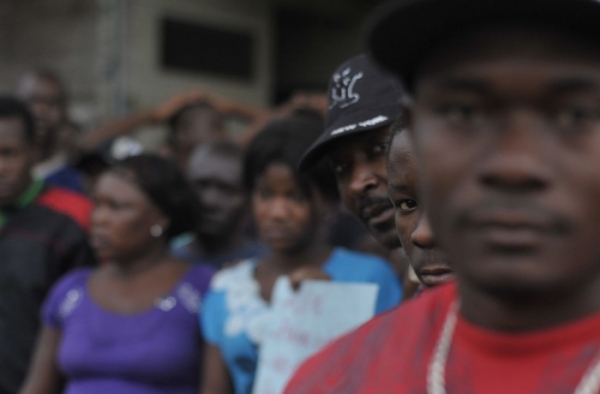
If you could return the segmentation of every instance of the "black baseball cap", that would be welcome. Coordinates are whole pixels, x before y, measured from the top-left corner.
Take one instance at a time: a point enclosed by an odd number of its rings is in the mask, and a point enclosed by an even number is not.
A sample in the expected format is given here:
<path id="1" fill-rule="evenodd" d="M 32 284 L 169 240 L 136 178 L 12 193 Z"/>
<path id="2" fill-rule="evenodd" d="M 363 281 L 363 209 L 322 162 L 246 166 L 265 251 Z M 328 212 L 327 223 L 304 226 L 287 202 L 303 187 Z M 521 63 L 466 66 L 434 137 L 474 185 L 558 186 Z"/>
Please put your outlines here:
<path id="1" fill-rule="evenodd" d="M 600 42 L 600 0 L 396 0 L 383 5 L 372 14 L 367 25 L 367 43 L 370 53 L 376 61 L 395 75 L 399 75 L 408 91 L 412 93 L 416 70 L 425 57 L 451 37 L 476 27 L 505 22 L 521 22 L 539 24 L 583 35 L 591 41 Z"/>
<path id="2" fill-rule="evenodd" d="M 335 72 L 330 81 L 328 91 L 328 107 L 324 132 L 305 153 L 300 162 L 299 167 L 301 171 L 306 170 L 322 158 L 325 152 L 332 142 L 346 136 L 379 128 L 393 123 L 402 111 L 401 103 L 403 95 L 403 90 L 398 79 L 382 69 L 367 55 L 360 55 L 343 63 Z"/>

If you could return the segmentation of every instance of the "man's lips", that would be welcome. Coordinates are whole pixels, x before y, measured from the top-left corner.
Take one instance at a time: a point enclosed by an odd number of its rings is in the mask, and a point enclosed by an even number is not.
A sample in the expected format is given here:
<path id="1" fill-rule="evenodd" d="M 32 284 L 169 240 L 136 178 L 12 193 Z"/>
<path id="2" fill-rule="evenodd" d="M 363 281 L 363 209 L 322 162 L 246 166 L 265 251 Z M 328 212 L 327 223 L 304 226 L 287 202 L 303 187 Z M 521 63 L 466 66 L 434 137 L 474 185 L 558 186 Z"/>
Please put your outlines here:
<path id="1" fill-rule="evenodd" d="M 424 284 L 429 287 L 438 285 L 449 281 L 454 278 L 454 272 L 447 266 L 434 266 L 422 268 L 419 272 L 419 275 Z"/>
<path id="2" fill-rule="evenodd" d="M 393 206 L 390 202 L 380 203 L 375 205 L 371 205 L 365 208 L 361 212 L 361 217 L 365 220 L 369 221 L 375 219 L 377 219 L 385 214 L 387 211 L 392 210 Z"/>
<path id="3" fill-rule="evenodd" d="M 473 226 L 480 229 L 500 227 L 510 229 L 529 229 L 541 232 L 551 232 L 554 227 L 552 221 L 539 215 L 521 211 L 511 210 L 505 210 L 499 209 L 497 210 L 477 215 L 473 217 L 472 222 Z"/>
<path id="4" fill-rule="evenodd" d="M 548 213 L 537 210 L 506 208 L 498 207 L 477 212 L 469 217 L 467 223 L 467 228 L 483 239 L 490 246 L 503 249 L 520 250 L 530 249 L 538 245 L 541 239 L 546 236 L 560 234 L 567 230 L 568 226 Z"/>

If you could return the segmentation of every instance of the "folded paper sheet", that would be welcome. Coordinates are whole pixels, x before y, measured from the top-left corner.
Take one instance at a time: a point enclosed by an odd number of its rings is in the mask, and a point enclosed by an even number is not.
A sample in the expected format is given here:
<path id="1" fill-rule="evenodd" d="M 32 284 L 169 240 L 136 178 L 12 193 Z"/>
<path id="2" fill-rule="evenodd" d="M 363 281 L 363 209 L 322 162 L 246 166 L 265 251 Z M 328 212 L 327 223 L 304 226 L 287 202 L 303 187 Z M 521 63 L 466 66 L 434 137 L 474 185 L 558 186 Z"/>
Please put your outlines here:
<path id="1" fill-rule="evenodd" d="M 272 316 L 269 333 L 261 345 L 259 353 L 259 362 L 253 394 L 277 394 L 282 393 L 286 385 L 302 362 L 333 340 L 357 327 L 374 316 L 378 286 L 374 284 L 361 284 L 320 281 L 305 281 L 297 292 L 293 290 L 287 277 L 282 277 L 276 282 L 272 297 Z"/>

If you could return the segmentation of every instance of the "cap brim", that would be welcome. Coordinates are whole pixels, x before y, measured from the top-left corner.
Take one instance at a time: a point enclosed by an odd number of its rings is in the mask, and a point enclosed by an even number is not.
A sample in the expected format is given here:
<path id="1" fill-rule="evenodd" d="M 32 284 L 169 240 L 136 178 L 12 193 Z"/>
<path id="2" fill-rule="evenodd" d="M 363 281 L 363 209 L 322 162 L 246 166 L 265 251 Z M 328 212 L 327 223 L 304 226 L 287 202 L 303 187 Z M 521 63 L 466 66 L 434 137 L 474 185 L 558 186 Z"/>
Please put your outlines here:
<path id="1" fill-rule="evenodd" d="M 324 132 L 311 146 L 304 154 L 300 161 L 299 166 L 299 171 L 306 171 L 317 162 L 323 158 L 331 147 L 332 143 L 348 136 L 381 128 L 395 122 L 401 111 L 400 105 L 392 105 L 375 110 L 370 108 L 366 111 L 359 112 L 350 116 L 346 116 L 327 128 Z"/>
<path id="2" fill-rule="evenodd" d="M 448 38 L 476 25 L 488 25 L 499 22 L 510 21 L 520 21 L 546 23 L 586 34 L 591 40 L 600 38 L 600 4 L 594 0 L 570 0 L 566 1 L 528 0 L 404 0 L 386 4 L 374 12 L 367 24 L 367 42 L 371 55 L 385 68 L 402 77 L 406 85 L 411 89 L 415 69 L 429 52 Z"/>

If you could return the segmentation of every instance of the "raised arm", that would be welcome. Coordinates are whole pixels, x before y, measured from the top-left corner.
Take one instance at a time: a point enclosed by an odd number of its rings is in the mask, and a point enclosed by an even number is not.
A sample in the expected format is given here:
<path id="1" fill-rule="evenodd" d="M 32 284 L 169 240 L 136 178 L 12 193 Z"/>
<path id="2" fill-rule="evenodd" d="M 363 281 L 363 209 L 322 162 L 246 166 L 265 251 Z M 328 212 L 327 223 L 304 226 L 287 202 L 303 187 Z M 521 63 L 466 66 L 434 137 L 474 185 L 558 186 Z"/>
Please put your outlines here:
<path id="1" fill-rule="evenodd" d="M 102 142 L 116 137 L 134 132 L 139 128 L 148 125 L 165 123 L 170 117 L 189 104 L 205 99 L 206 95 L 198 91 L 190 91 L 171 96 L 168 100 L 151 109 L 138 112 L 120 119 L 108 122 L 99 128 L 83 135 L 79 142 L 79 148 L 83 150 L 90 149 Z"/>

